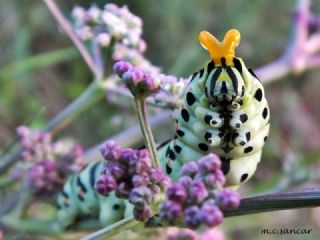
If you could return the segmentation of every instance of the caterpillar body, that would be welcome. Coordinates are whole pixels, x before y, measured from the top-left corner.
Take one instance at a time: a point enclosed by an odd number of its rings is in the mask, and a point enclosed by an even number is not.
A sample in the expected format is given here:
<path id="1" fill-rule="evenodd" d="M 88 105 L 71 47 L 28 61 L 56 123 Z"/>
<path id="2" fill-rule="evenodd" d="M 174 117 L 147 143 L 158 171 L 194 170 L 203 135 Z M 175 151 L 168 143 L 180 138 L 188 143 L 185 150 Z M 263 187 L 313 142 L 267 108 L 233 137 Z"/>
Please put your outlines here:
<path id="1" fill-rule="evenodd" d="M 235 187 L 248 180 L 253 175 L 260 160 L 263 145 L 267 138 L 269 130 L 269 109 L 262 84 L 251 70 L 246 67 L 243 60 L 234 56 L 234 50 L 240 39 L 239 31 L 232 29 L 226 35 L 222 44 L 208 32 L 201 32 L 199 36 L 201 44 L 211 53 L 211 59 L 204 68 L 193 74 L 184 94 L 184 105 L 180 108 L 176 122 L 176 128 L 175 137 L 161 145 L 158 149 L 158 154 L 163 168 L 173 180 L 177 180 L 181 166 L 186 162 L 196 160 L 212 152 L 219 155 L 222 160 L 222 169 L 227 179 L 226 186 Z M 77 216 L 83 214 L 98 214 L 101 225 L 106 226 L 132 214 L 132 207 L 128 202 L 118 198 L 113 193 L 106 197 L 96 193 L 93 187 L 96 179 L 101 170 L 103 161 L 87 165 L 83 171 L 69 179 L 58 198 L 59 209 L 58 214 L 58 219 L 61 225 L 66 226 L 72 224 Z"/>

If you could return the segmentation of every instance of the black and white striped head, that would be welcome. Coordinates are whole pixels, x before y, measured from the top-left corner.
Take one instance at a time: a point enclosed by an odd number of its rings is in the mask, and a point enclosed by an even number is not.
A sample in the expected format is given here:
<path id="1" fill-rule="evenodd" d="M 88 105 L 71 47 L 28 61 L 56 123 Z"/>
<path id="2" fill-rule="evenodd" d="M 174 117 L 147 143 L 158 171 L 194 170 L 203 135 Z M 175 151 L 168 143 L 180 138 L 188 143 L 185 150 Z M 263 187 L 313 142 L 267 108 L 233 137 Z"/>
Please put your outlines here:
<path id="1" fill-rule="evenodd" d="M 215 107 L 215 106 L 220 105 L 229 106 L 236 109 L 242 105 L 243 101 L 242 99 L 245 93 L 245 81 L 241 73 L 242 65 L 242 61 L 236 58 L 234 58 L 232 65 L 226 64 L 224 60 L 225 59 L 221 59 L 221 65 L 215 66 L 213 61 L 209 62 L 207 66 L 207 72 L 205 82 L 205 93 L 208 98 L 211 105 Z"/>

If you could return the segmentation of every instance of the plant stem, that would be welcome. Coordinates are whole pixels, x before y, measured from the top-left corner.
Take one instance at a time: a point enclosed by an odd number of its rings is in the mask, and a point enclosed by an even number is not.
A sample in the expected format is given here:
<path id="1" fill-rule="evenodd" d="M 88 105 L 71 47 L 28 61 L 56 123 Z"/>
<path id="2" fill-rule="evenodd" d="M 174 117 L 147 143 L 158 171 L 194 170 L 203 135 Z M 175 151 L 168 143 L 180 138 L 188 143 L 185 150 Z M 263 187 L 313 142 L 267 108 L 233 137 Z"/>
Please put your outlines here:
<path id="1" fill-rule="evenodd" d="M 110 236 L 112 236 L 120 232 L 130 228 L 139 223 L 135 220 L 134 220 L 133 216 L 129 216 L 131 217 L 124 218 L 124 219 L 113 224 L 108 226 L 109 227 L 104 228 L 86 236 L 86 237 L 81 238 L 81 240 L 88 240 L 99 239 L 103 237 L 104 237 L 104 239 Z"/>
<path id="2" fill-rule="evenodd" d="M 143 136 L 144 138 L 145 144 L 151 156 L 152 162 L 153 167 L 161 167 L 161 165 L 158 159 L 156 146 L 154 140 L 152 132 L 150 128 L 150 126 L 147 120 L 146 108 L 145 99 L 143 98 L 134 98 L 137 112 L 138 118 Z"/>
<path id="3" fill-rule="evenodd" d="M 84 110 L 91 106 L 105 95 L 105 94 L 104 90 L 100 87 L 99 82 L 99 80 L 95 80 L 90 83 L 90 84 L 78 98 L 69 105 L 61 112 L 48 123 L 43 129 L 43 131 L 56 131 L 60 129 L 62 127 L 66 125 L 76 117 Z"/>
<path id="4" fill-rule="evenodd" d="M 94 74 L 95 76 L 99 76 L 98 75 L 97 69 L 93 60 L 91 56 L 82 42 L 76 35 L 74 32 L 72 27 L 68 20 L 64 17 L 60 10 L 57 6 L 53 0 L 43 0 L 46 5 L 51 13 L 55 18 L 58 23 L 63 30 L 68 36 L 77 48 L 82 56 L 86 63 Z"/>
<path id="5" fill-rule="evenodd" d="M 97 78 L 101 78 L 102 80 L 104 73 L 104 65 L 106 64 L 103 60 L 102 54 L 101 53 L 101 49 L 100 45 L 96 39 L 92 40 L 92 52 L 93 58 L 96 68 L 96 74 Z"/>
<path id="6" fill-rule="evenodd" d="M 255 197 L 247 198 L 242 199 L 239 207 L 236 209 L 224 211 L 224 216 L 227 217 L 245 215 L 272 211 L 294 209 L 298 208 L 315 207 L 320 207 L 320 188 L 311 188 L 309 189 L 305 189 L 298 191 L 294 191 L 290 192 L 269 194 Z"/>

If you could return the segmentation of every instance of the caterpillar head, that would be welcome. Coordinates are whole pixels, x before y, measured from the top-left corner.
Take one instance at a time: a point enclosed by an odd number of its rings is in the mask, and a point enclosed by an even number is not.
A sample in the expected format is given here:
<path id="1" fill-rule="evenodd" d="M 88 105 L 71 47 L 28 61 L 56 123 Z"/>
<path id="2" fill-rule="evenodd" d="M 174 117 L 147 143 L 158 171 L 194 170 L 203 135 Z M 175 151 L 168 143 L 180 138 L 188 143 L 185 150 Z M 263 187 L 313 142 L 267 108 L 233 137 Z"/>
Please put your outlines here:
<path id="1" fill-rule="evenodd" d="M 210 104 L 214 107 L 214 106 L 223 104 L 235 109 L 242 105 L 246 87 L 246 82 L 242 74 L 242 68 L 245 68 L 242 60 L 235 57 L 235 49 L 239 43 L 240 39 L 240 32 L 234 29 L 231 29 L 226 33 L 222 42 L 218 41 L 215 37 L 208 32 L 204 31 L 200 33 L 199 38 L 200 42 L 204 48 L 208 50 L 211 56 L 212 61 L 208 63 L 205 84 L 205 92 Z"/>

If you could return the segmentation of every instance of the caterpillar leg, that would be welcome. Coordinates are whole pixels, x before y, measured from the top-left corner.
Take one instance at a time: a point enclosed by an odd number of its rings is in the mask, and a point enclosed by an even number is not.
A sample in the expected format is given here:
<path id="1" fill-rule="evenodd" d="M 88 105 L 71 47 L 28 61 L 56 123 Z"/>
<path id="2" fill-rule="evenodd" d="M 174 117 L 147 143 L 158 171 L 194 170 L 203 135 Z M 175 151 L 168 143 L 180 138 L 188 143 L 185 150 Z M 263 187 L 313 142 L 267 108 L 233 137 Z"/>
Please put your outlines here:
<path id="1" fill-rule="evenodd" d="M 247 131 L 243 130 L 238 132 L 233 133 L 232 138 L 232 140 L 235 146 L 243 146 L 250 140 L 251 136 L 250 131 Z"/>
<path id="2" fill-rule="evenodd" d="M 196 117 L 202 121 L 200 122 L 202 122 L 209 125 L 214 128 L 218 128 L 222 126 L 224 123 L 223 119 L 221 118 L 219 113 L 213 111 L 209 111 L 209 109 L 207 109 L 198 104 L 197 105 L 195 108 L 195 112 L 194 112 Z"/>

